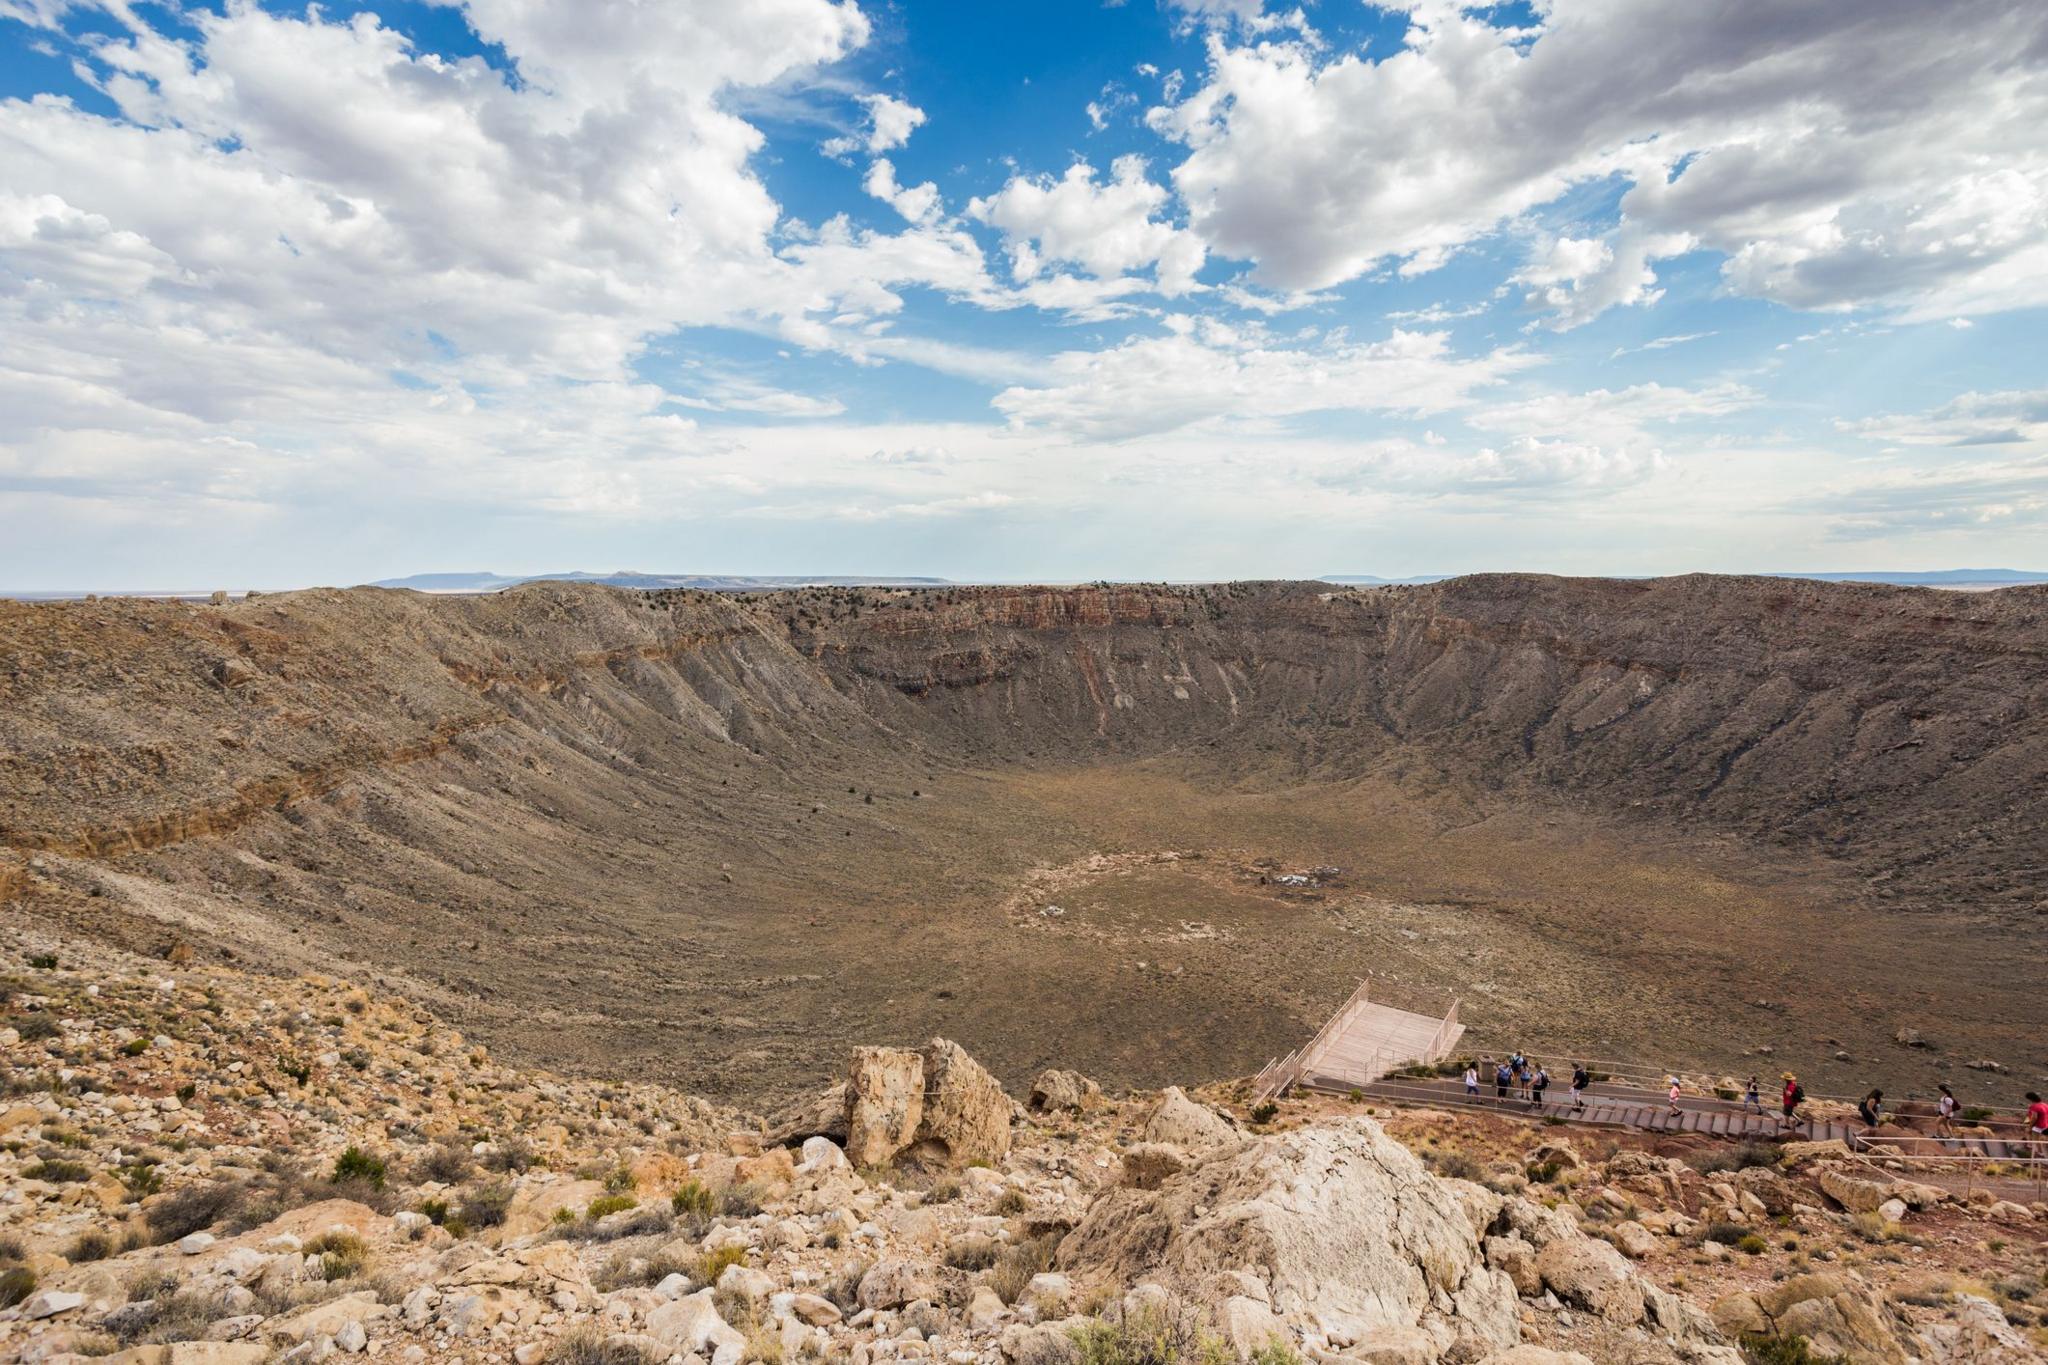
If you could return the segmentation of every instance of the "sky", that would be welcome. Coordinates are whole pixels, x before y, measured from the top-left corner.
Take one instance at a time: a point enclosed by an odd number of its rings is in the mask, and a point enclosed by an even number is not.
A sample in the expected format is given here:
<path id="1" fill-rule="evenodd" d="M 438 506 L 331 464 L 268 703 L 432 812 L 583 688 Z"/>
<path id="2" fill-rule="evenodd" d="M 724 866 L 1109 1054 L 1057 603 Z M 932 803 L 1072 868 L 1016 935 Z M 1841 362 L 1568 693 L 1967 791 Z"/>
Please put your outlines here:
<path id="1" fill-rule="evenodd" d="M 1234 0 L 1041 0 L 1027 7 L 942 0 L 338 0 L 325 4 L 0 0 L 0 588 L 281 587 L 453 570 L 916 574 L 980 580 L 1199 579 L 1519 570 L 1595 574 L 2048 566 L 2048 7 L 2037 0 L 1535 0 L 1495 6 Z"/>

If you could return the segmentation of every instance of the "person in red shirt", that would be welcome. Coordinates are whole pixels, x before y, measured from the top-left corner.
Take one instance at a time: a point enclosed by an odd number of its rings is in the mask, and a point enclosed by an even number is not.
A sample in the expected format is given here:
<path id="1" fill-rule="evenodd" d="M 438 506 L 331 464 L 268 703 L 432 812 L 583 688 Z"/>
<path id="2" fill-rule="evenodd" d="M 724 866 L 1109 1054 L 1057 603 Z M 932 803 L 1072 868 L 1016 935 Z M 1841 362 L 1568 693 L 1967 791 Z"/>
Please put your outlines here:
<path id="1" fill-rule="evenodd" d="M 2026 1092 L 2026 1098 L 2029 1102 L 2027 1113 L 2027 1124 L 2030 1131 L 2036 1138 L 2048 1137 L 2048 1101 L 2044 1101 L 2039 1092 Z"/>

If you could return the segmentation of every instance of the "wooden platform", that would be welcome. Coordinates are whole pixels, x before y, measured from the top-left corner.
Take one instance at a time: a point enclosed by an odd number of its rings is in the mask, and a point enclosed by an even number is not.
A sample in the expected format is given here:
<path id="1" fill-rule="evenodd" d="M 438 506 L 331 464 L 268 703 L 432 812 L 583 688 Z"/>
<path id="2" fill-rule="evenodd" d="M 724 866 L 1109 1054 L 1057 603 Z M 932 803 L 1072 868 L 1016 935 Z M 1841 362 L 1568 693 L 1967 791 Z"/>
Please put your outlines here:
<path id="1" fill-rule="evenodd" d="M 1458 1020 L 1455 999 L 1441 1015 L 1402 1009 L 1372 998 L 1372 981 L 1365 979 L 1308 1044 L 1261 1070 L 1254 1086 L 1259 1098 L 1270 1098 L 1299 1083 L 1338 1089 L 1361 1088 L 1410 1063 L 1439 1061 L 1450 1053 L 1466 1030 Z"/>

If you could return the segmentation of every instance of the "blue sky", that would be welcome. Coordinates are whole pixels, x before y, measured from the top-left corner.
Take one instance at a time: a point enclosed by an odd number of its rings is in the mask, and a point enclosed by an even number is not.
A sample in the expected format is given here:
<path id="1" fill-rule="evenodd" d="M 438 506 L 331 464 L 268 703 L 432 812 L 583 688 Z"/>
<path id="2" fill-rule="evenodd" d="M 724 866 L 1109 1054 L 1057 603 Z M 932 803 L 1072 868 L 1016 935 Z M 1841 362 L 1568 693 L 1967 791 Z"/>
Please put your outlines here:
<path id="1" fill-rule="evenodd" d="M 281 586 L 468 568 L 933 574 L 972 579 L 1203 578 L 1520 569 L 1601 574 L 2048 564 L 2048 11 L 2019 0 L 1831 0 L 1676 7 L 1647 0 L 1283 7 L 1252 0 L 1063 0 L 1032 7 L 818 0 L 279 4 L 0 0 L 0 517 L 0 587 Z"/>

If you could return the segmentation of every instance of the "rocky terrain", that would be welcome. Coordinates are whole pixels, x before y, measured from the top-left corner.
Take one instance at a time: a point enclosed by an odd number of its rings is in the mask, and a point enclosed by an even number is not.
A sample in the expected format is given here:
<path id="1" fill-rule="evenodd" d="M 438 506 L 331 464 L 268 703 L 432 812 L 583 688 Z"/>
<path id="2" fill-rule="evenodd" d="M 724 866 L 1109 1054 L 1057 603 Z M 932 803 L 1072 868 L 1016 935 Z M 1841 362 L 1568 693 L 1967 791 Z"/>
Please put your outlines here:
<path id="1" fill-rule="evenodd" d="M 364 1359 L 578 1365 L 720 1365 L 943 1360 L 950 1365 L 1219 1365 L 1227 1360 L 1516 1365 L 1823 1360 L 1995 1364 L 2042 1359 L 2048 1204 L 1999 1197 L 1996 1178 L 1973 1187 L 1912 1182 L 1826 1143 L 1741 1148 L 1696 1137 L 1649 1139 L 1426 1111 L 1374 1112 L 1337 1098 L 1248 1112 L 1236 1087 L 1108 1095 L 1079 1072 L 1048 1070 L 1017 1100 L 957 1044 L 862 1048 L 837 1061 L 838 1084 L 763 1119 L 653 1085 L 555 1077 L 505 1065 L 416 1004 L 326 977 L 279 979 L 198 962 L 165 962 L 17 926 L 6 931 L 0 1034 L 0 1361 L 205 1365 Z"/>
<path id="2" fill-rule="evenodd" d="M 750 1104 L 812 1086 L 848 1048 L 877 1037 L 954 1036 L 1014 1088 L 1050 1064 L 1080 1065 L 1111 1084 L 1151 1085 L 1243 1074 L 1299 1043 L 1366 970 L 1460 998 L 1475 1038 L 1730 1070 L 1768 1053 L 1801 1059 L 1818 1086 L 1854 1094 L 1879 1076 L 1922 1093 L 1938 1078 L 1990 1103 L 2044 1070 L 2039 974 L 2048 784 L 2048 589 L 1962 595 L 1865 585 L 1709 577 L 1633 582 L 1494 576 L 1407 587 L 824 588 L 738 597 L 553 583 L 455 599 L 370 589 L 301 592 L 216 604 L 120 600 L 0 605 L 0 893 L 11 914 L 123 948 L 287 974 L 326 970 L 411 998 L 522 1062 L 633 1073 Z"/>

